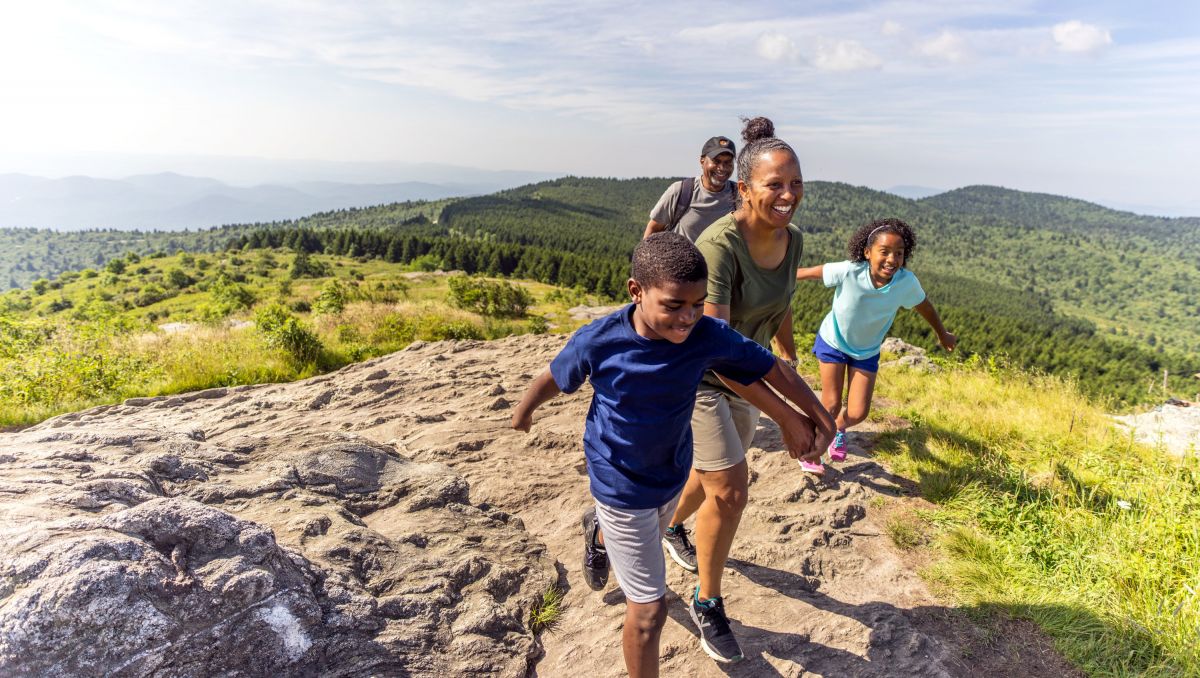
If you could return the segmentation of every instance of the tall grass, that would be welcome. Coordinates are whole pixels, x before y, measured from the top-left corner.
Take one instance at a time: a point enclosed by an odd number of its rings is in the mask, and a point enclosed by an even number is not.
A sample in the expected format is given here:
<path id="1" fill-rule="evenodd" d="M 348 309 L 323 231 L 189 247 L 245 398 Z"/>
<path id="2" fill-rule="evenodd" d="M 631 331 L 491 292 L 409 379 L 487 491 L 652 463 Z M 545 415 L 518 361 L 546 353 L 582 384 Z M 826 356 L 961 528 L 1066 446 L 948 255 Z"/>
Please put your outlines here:
<path id="1" fill-rule="evenodd" d="M 883 435 L 877 450 L 894 472 L 915 479 L 922 494 L 937 506 L 923 516 L 940 534 L 938 544 L 948 557 L 928 574 L 964 604 L 981 608 L 999 608 L 1037 622 L 1053 637 L 1062 653 L 1093 676 L 1200 676 L 1200 465 L 1195 458 L 1179 459 L 1133 444 L 1128 434 L 1116 431 L 1100 407 L 1083 399 L 1072 384 L 1059 379 L 985 368 L 977 363 L 931 375 L 899 370 L 884 371 L 879 381 L 879 394 L 902 403 L 897 413 L 913 422 L 913 428 Z"/>
<path id="2" fill-rule="evenodd" d="M 120 401 L 128 397 L 165 395 L 222 386 L 291 381 L 401 349 L 416 340 L 490 339 L 537 330 L 531 321 L 489 319 L 432 301 L 391 304 L 360 302 L 347 304 L 341 312 L 318 315 L 300 322 L 313 331 L 321 343 L 314 360 L 298 361 L 252 327 L 233 328 L 223 325 L 198 325 L 182 332 L 167 333 L 144 326 L 101 321 L 25 323 L 2 326 L 0 336 L 0 427 L 25 426 L 62 413 Z"/>

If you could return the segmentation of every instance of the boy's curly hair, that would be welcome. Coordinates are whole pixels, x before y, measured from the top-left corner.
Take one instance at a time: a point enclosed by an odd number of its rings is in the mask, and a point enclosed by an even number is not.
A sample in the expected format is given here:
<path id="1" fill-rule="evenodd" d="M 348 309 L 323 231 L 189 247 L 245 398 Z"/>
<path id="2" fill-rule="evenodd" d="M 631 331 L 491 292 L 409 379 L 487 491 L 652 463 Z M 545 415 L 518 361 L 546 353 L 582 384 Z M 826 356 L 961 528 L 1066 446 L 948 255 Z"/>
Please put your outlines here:
<path id="1" fill-rule="evenodd" d="M 850 238 L 848 244 L 848 251 L 849 259 L 854 262 L 867 261 L 864 252 L 882 233 L 891 233 L 900 237 L 904 242 L 905 248 L 903 265 L 906 266 L 916 249 L 917 243 L 915 235 L 911 229 L 903 220 L 893 218 L 875 220 L 860 227 Z"/>
<path id="2" fill-rule="evenodd" d="M 708 273 L 705 259 L 693 243 L 681 234 L 671 231 L 662 231 L 653 234 L 638 243 L 633 252 L 631 277 L 644 289 L 660 286 L 667 282 L 693 282 L 699 280 L 707 280 Z"/>

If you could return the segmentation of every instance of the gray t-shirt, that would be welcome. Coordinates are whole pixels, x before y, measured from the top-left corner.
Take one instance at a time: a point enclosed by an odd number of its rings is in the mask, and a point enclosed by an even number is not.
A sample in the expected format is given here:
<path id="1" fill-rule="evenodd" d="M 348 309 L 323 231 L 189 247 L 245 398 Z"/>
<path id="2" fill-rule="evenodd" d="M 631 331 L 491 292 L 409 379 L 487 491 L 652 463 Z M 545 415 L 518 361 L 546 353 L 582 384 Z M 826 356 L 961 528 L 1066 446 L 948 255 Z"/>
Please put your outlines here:
<path id="1" fill-rule="evenodd" d="M 728 182 L 724 190 L 717 193 L 711 193 L 704 187 L 701 177 L 694 179 L 694 186 L 691 204 L 675 225 L 674 230 L 694 242 L 706 228 L 717 220 L 733 211 L 736 186 L 732 181 Z M 650 219 L 668 226 L 675 222 L 676 212 L 683 181 L 677 181 L 670 185 L 650 213 Z"/>

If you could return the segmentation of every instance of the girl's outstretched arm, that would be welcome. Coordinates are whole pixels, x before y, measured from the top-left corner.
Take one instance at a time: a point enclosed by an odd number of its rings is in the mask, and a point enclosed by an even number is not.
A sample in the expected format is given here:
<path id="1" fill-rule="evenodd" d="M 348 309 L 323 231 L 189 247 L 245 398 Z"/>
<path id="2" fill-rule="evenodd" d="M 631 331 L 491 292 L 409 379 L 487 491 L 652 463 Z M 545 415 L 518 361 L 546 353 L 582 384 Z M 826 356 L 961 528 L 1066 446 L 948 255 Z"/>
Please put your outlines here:
<path id="1" fill-rule="evenodd" d="M 824 264 L 805 268 L 798 268 L 796 274 L 796 281 L 809 280 L 823 280 L 823 265 Z"/>
<path id="2" fill-rule="evenodd" d="M 561 392 L 550 371 L 547 367 L 532 381 L 514 410 L 512 418 L 512 428 L 525 432 L 530 432 L 533 412 L 542 404 L 557 395 Z"/>
<path id="3" fill-rule="evenodd" d="M 916 306 L 914 308 L 929 324 L 938 336 L 938 341 L 945 350 L 949 351 L 953 351 L 957 342 L 957 337 L 945 329 L 939 315 L 927 297 L 926 299 Z"/>

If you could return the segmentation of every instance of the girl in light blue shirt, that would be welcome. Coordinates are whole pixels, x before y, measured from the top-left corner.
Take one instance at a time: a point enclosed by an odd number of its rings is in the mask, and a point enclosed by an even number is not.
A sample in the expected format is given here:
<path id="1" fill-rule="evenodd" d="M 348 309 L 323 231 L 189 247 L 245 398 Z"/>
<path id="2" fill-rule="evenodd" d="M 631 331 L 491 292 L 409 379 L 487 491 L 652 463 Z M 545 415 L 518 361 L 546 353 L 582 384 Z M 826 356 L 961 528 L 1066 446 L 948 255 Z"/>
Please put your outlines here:
<path id="1" fill-rule="evenodd" d="M 864 420 L 869 412 L 878 368 L 880 348 L 899 308 L 915 309 L 933 328 L 942 347 L 949 351 L 954 349 L 958 339 L 944 328 L 938 314 L 915 276 L 905 267 L 916 246 L 915 236 L 909 226 L 899 219 L 890 218 L 871 222 L 858 229 L 849 240 L 848 248 L 850 260 L 797 269 L 797 280 L 822 280 L 826 286 L 836 288 L 831 310 L 824 318 L 812 349 L 820 362 L 822 403 L 836 420 L 837 432 L 827 451 L 832 461 L 844 461 L 847 449 L 845 431 Z M 822 464 L 801 461 L 805 471 L 823 474 Z M 842 407 L 843 388 L 846 393 L 846 407 Z"/>

